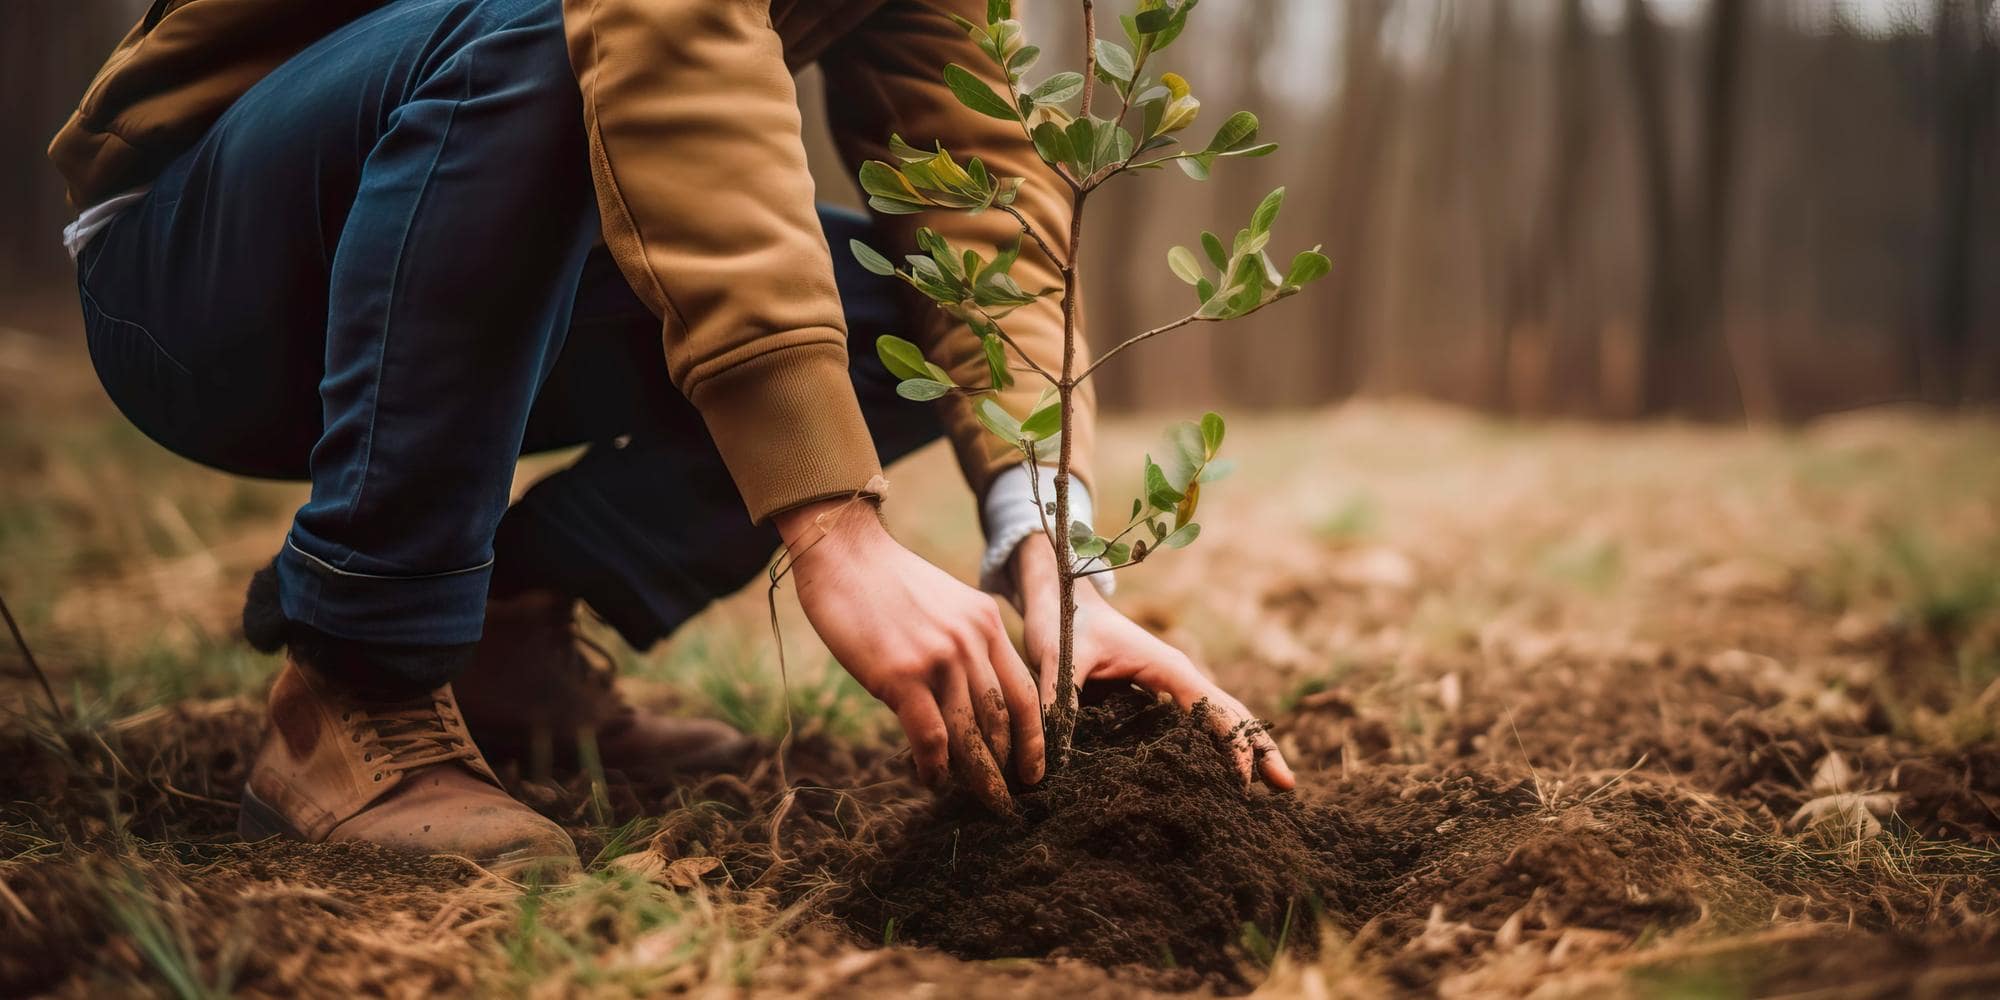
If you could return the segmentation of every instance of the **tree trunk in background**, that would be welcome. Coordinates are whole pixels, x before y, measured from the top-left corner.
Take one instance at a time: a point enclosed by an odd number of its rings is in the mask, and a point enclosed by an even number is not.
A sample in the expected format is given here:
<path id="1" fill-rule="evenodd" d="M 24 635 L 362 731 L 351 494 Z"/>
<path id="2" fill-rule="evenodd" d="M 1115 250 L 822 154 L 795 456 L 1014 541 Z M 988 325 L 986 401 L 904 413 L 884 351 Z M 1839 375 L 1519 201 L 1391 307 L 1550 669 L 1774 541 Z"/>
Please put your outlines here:
<path id="1" fill-rule="evenodd" d="M 1702 160 L 1699 175 L 1697 238 L 1692 245 L 1697 257 L 1686 264 L 1693 277 L 1690 342 L 1695 381 L 1688 385 L 1711 385 L 1723 395 L 1714 401 L 1689 398 L 1688 405 L 1719 416 L 1738 417 L 1747 412 L 1740 368 L 1746 355 L 1733 351 L 1727 310 L 1733 211 L 1739 175 L 1740 122 L 1747 97 L 1744 92 L 1744 53 L 1750 25 L 1750 0 L 1711 0 L 1708 52 L 1703 74 Z"/>
<path id="2" fill-rule="evenodd" d="M 1523 247 L 1517 242 L 1514 205 L 1515 143 L 1510 100 L 1510 65 L 1520 58 L 1511 4 L 1499 3 L 1484 7 L 1484 44 L 1475 44 L 1460 31 L 1458 41 L 1470 51 L 1460 57 L 1477 68 L 1466 75 L 1479 92 L 1463 95 L 1477 122 L 1473 161 L 1483 165 L 1475 175 L 1476 204 L 1473 209 L 1481 242 L 1479 259 L 1484 306 L 1481 326 L 1490 345 L 1485 372 L 1486 404 L 1497 413 L 1512 410 L 1509 374 L 1513 358 L 1518 288 L 1516 282 Z"/>
<path id="3" fill-rule="evenodd" d="M 1722 327 L 1731 198 L 1734 189 L 1742 52 L 1748 19 L 1748 0 L 1711 0 L 1699 95 L 1695 189 L 1688 206 L 1680 195 L 1666 90 L 1672 75 L 1664 35 L 1644 0 L 1626 0 L 1628 59 L 1641 158 L 1644 213 L 1649 236 L 1642 347 L 1641 397 L 1634 408 L 1639 414 L 1740 415 L 1742 406 L 1725 349 Z M 1703 398 L 1704 390 L 1719 391 L 1722 398 Z"/>
<path id="4" fill-rule="evenodd" d="M 1362 384 L 1369 355 L 1363 320 L 1369 282 L 1369 255 L 1379 203 L 1377 195 L 1397 93 L 1396 83 L 1385 66 L 1379 38 L 1394 0 L 1347 0 L 1342 39 L 1342 73 L 1334 158 L 1326 182 L 1333 193 L 1326 248 L 1334 270 L 1315 294 L 1323 304 L 1317 365 L 1326 373 L 1333 396 L 1353 394 Z"/>
<path id="5" fill-rule="evenodd" d="M 1541 416 L 1557 402 L 1551 398 L 1558 346 L 1567 339 L 1560 334 L 1567 317 L 1557 315 L 1565 293 L 1576 294 L 1575 253 L 1585 201 L 1593 174 L 1589 169 L 1593 144 L 1591 38 L 1581 0 L 1563 0 L 1555 49 L 1553 80 L 1549 90 L 1552 135 L 1542 184 L 1523 247 L 1513 258 L 1502 321 L 1505 346 L 1498 397 L 1503 411 Z"/>
<path id="6" fill-rule="evenodd" d="M 117 40 L 139 16 L 141 0 L 0 0 L 5 6 L 4 29 L 0 29 L 0 190 L 9 198 L 0 239 L 0 320 L 35 327 L 54 320 L 58 309 L 74 324 L 74 288 L 68 260 L 61 246 L 59 232 L 70 217 L 62 182 L 43 154 L 47 144 Z"/>
<path id="7" fill-rule="evenodd" d="M 1995 49 L 1990 27 L 1994 0 L 1937 0 L 1934 23 L 1939 94 L 1937 133 L 1937 245 L 1929 346 L 1919 345 L 1923 397 L 1951 407 L 1963 401 L 1971 360 L 1969 348 L 1974 317 L 1975 249 L 1983 160 L 1994 107 Z"/>
<path id="8" fill-rule="evenodd" d="M 1645 0 L 1625 0 L 1627 62 L 1638 144 L 1646 278 L 1642 305 L 1639 398 L 1614 402 L 1617 409 L 1635 416 L 1663 409 L 1678 379 L 1676 342 L 1681 335 L 1681 298 L 1676 264 L 1681 255 L 1675 192 L 1675 178 L 1666 93 L 1666 69 L 1661 32 Z"/>

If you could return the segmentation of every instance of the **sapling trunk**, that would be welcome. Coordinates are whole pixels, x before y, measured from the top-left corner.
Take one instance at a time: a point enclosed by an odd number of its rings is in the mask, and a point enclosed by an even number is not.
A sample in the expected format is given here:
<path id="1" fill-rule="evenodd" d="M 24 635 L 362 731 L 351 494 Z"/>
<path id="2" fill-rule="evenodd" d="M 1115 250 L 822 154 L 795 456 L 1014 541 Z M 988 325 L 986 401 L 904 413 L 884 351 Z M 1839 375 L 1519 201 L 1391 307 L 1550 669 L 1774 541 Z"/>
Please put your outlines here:
<path id="1" fill-rule="evenodd" d="M 1058 767 L 1067 763 L 1074 732 L 1078 689 L 1075 679 L 1076 555 L 1068 539 L 1073 452 L 1074 394 L 1077 382 L 1075 368 L 1080 255 L 1088 188 L 1078 184 L 1072 187 L 1071 223 L 1063 275 L 1063 362 L 1057 388 L 1061 427 L 1056 476 L 1056 520 L 1059 536 L 1049 539 L 1057 554 L 1059 598 L 1059 634 L 1054 705 L 1049 707 L 1045 724 L 1047 743 Z M 1096 31 L 1094 0 L 1082 0 L 1086 57 L 1085 82 L 1079 116 L 1089 119 L 1094 94 Z"/>
<path id="2" fill-rule="evenodd" d="M 878 354 L 906 398 L 924 402 L 953 393 L 998 393 L 1014 386 L 1012 357 L 1050 386 L 1025 419 L 1015 417 L 988 395 L 975 400 L 972 411 L 987 428 L 1020 450 L 1032 476 L 1049 443 L 1056 445 L 1054 503 L 1044 506 L 1038 487 L 1033 495 L 1056 552 L 1059 594 L 1054 703 L 1044 707 L 1044 723 L 1054 768 L 1068 761 L 1076 720 L 1076 586 L 1079 579 L 1138 563 L 1162 548 L 1181 548 L 1199 536 L 1194 517 L 1202 484 L 1221 477 L 1228 465 L 1216 459 L 1224 424 L 1217 413 L 1169 428 L 1169 468 L 1146 457 L 1143 497 L 1133 502 L 1127 523 L 1108 537 L 1071 519 L 1076 393 L 1098 368 L 1124 350 L 1176 328 L 1248 315 L 1326 275 L 1331 263 L 1315 249 L 1295 256 L 1288 274 L 1280 274 L 1265 249 L 1285 191 L 1271 192 L 1230 247 L 1206 231 L 1200 243 L 1216 275 L 1187 247 L 1174 247 L 1168 267 L 1196 290 L 1199 308 L 1177 320 L 1123 340 L 1088 365 L 1079 365 L 1080 258 L 1086 205 L 1093 190 L 1117 176 L 1176 164 L 1193 179 L 1206 180 L 1218 159 L 1267 155 L 1276 146 L 1257 143 L 1257 116 L 1240 111 L 1227 119 L 1207 146 L 1141 160 L 1142 156 L 1181 144 L 1175 134 L 1191 125 L 1201 109 L 1186 79 L 1170 71 L 1155 82 L 1143 75 L 1149 59 L 1177 39 L 1200 0 L 1133 0 L 1137 12 L 1120 19 L 1131 48 L 1098 37 L 1096 0 L 1081 0 L 1086 60 L 1083 73 L 1058 73 L 1031 87 L 1021 79 L 1040 55 L 1013 16 L 1013 0 L 986 0 L 985 24 L 950 14 L 1008 83 L 1004 97 L 976 74 L 955 63 L 944 68 L 944 82 L 961 103 L 978 114 L 1018 124 L 1054 177 L 1071 189 L 1066 253 L 1058 260 L 1049 234 L 1013 205 L 1025 179 L 993 177 L 977 156 L 962 164 L 939 144 L 933 153 L 891 136 L 889 150 L 898 162 L 869 161 L 860 170 L 860 182 L 876 212 L 900 215 L 934 211 L 1006 211 L 1061 272 L 1062 286 L 1029 293 L 1010 277 L 1020 243 L 988 260 L 975 249 L 960 249 L 927 227 L 917 231 L 921 253 L 909 256 L 906 270 L 858 240 L 850 245 L 858 261 L 873 273 L 902 279 L 973 330 L 984 347 L 992 384 L 985 388 L 961 386 L 918 345 L 891 335 L 877 339 Z M 1062 322 L 1061 365 L 1029 355 L 1001 324 L 1009 313 L 1059 293 Z M 1121 100 L 1115 119 L 1091 114 L 1099 80 L 1113 88 Z M 1136 137 L 1124 124 L 1134 109 L 1143 109 L 1144 124 Z M 1151 535 L 1127 542 L 1142 526 Z M 1078 100 L 1074 115 L 1063 105 Z"/>

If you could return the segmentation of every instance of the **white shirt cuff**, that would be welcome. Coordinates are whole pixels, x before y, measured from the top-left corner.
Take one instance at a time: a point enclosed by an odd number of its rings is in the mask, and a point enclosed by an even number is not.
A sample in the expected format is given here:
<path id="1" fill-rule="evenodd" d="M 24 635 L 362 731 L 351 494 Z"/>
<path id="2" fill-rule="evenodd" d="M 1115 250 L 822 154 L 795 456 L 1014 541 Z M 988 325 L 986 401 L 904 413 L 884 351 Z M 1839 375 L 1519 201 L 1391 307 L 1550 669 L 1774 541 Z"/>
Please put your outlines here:
<path id="1" fill-rule="evenodd" d="M 1036 490 L 1025 464 L 1006 469 L 992 481 L 981 504 L 988 544 L 980 566 L 980 585 L 983 590 L 1010 599 L 1014 597 L 1009 562 L 1020 543 L 1043 531 L 1043 515 L 1035 500 Z M 1072 478 L 1070 494 L 1070 519 L 1093 525 L 1093 506 L 1089 492 L 1080 481 Z M 1043 502 L 1054 502 L 1056 469 L 1038 464 L 1035 468 Z M 1115 573 L 1096 573 L 1086 578 L 1106 597 L 1115 591 Z"/>

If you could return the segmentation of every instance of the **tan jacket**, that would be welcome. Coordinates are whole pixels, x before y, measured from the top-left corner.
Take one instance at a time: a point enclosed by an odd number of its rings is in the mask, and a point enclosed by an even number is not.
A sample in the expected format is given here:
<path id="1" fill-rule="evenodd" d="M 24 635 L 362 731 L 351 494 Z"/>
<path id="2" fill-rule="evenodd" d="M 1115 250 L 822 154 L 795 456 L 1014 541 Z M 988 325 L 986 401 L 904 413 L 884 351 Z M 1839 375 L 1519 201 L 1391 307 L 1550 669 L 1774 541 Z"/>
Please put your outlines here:
<path id="1" fill-rule="evenodd" d="M 661 319 L 669 375 L 702 414 L 754 518 L 862 489 L 880 470 L 847 374 L 845 327 L 827 246 L 817 223 L 792 72 L 815 61 L 823 68 L 834 134 L 851 171 L 865 159 L 890 159 L 885 144 L 892 131 L 920 146 L 939 140 L 959 158 L 981 157 L 995 175 L 1029 178 L 1015 206 L 1053 238 L 1068 232 L 1067 195 L 1016 126 L 961 108 L 939 78 L 944 64 L 955 61 L 999 85 L 987 59 L 944 12 L 982 21 L 984 0 L 564 0 L 571 61 L 580 84 L 604 239 L 631 285 Z M 113 53 L 50 148 L 78 209 L 148 182 L 265 74 L 327 32 L 387 0 L 159 0 Z M 895 256 L 912 250 L 921 224 L 989 258 L 1019 232 L 1007 214 L 882 216 L 882 250 Z M 963 385 L 985 385 L 982 345 L 962 324 L 913 301 L 910 330 L 903 331 Z M 981 429 L 965 396 L 940 402 L 966 478 L 977 492 L 1019 456 Z M 1004 325 L 1046 368 L 1060 365 L 1062 322 L 1054 297 L 1015 313 Z M 1030 244 L 1014 270 L 1020 285 L 1032 289 L 1061 284 L 1058 270 Z M 999 400 L 1013 414 L 1024 417 L 1041 388 L 1025 378 Z M 1078 468 L 1088 467 L 1090 395 L 1079 395 Z"/>

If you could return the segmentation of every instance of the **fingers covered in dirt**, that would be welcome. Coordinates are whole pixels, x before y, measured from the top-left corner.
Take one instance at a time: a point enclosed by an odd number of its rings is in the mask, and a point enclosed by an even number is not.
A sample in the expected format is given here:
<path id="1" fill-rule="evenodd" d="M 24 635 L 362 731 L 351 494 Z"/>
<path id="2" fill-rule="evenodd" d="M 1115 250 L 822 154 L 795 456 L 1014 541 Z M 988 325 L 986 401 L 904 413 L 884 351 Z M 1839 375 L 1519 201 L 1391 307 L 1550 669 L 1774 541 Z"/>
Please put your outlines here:
<path id="1" fill-rule="evenodd" d="M 1000 687 L 996 693 L 1011 725 L 1011 759 L 1016 775 L 1025 784 L 1038 784 L 1045 774 L 1045 739 L 1036 680 L 1003 630 L 993 636 L 992 663 Z M 996 756 L 1004 765 L 1009 759 L 1009 755 L 996 750 Z"/>
<path id="2" fill-rule="evenodd" d="M 1182 652 L 1124 616 L 1093 591 L 1079 593 L 1074 673 L 1079 689 L 1086 679 L 1127 680 L 1155 693 L 1168 695 L 1184 710 L 1193 711 L 1196 705 L 1207 701 L 1210 724 L 1230 745 L 1245 783 L 1258 779 L 1279 790 L 1292 789 L 1297 780 L 1269 733 L 1243 703 L 1218 686 L 1211 677 Z M 1053 612 L 1030 595 L 1024 601 L 1024 616 L 1030 652 L 1036 654 L 1044 699 L 1053 704 L 1056 664 Z M 1073 702 L 1078 692 L 1069 692 Z"/>
<path id="3" fill-rule="evenodd" d="M 936 788 L 954 776 L 994 811 L 1011 811 L 1001 764 L 1030 748 L 1038 759 L 1041 745 L 1039 712 L 1019 710 L 1033 707 L 1031 682 L 1009 643 L 1003 621 L 992 598 L 950 576 L 897 543 L 870 512 L 860 515 L 845 507 L 816 504 L 781 513 L 774 519 L 795 557 L 792 566 L 801 605 L 830 652 L 860 684 L 895 712 L 910 742 L 919 779 Z"/>
<path id="4" fill-rule="evenodd" d="M 1240 701 L 1211 684 L 1212 690 L 1203 700 L 1208 704 L 1211 723 L 1215 729 L 1229 744 L 1236 759 L 1239 773 L 1246 784 L 1259 779 L 1275 789 L 1288 790 L 1295 786 L 1296 778 L 1272 737 L 1265 723 L 1257 719 Z"/>
<path id="5" fill-rule="evenodd" d="M 1012 814 L 1013 807 L 1005 779 L 988 744 L 988 731 L 982 726 L 967 687 L 965 673 L 947 666 L 943 672 L 941 700 L 949 736 L 952 774 L 961 786 L 994 813 Z M 1004 719 L 1000 731 L 1005 732 Z"/>

